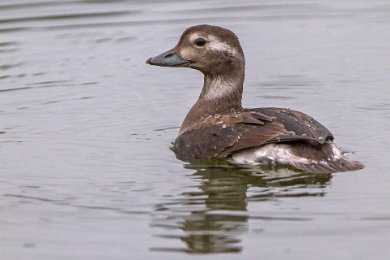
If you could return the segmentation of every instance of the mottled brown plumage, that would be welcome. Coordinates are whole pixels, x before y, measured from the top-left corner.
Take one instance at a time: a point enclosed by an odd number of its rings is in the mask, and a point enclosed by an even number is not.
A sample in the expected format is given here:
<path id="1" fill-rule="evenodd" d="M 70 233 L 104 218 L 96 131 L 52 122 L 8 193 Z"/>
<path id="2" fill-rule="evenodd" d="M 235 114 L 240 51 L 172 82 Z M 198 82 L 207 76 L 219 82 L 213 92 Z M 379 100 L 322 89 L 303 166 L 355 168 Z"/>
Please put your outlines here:
<path id="1" fill-rule="evenodd" d="M 194 159 L 211 159 L 215 158 L 222 159 L 234 152 L 271 143 L 303 142 L 308 145 L 315 146 L 323 145 L 325 141 L 334 139 L 332 134 L 323 126 L 312 118 L 300 112 L 288 109 L 272 108 L 260 108 L 256 109 L 246 109 L 241 112 L 227 113 L 229 114 L 207 116 L 184 129 L 182 129 L 177 138 L 173 148 L 180 160 L 191 161 Z M 196 149 L 186 149 L 186 147 L 193 147 Z"/>

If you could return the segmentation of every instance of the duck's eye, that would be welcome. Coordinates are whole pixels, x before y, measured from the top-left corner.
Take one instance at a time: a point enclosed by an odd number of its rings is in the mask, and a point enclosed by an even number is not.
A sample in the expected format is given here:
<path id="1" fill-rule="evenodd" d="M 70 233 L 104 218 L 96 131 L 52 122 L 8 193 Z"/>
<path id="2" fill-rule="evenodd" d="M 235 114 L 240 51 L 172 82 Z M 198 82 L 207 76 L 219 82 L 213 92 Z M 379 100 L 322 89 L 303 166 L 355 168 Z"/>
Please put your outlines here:
<path id="1" fill-rule="evenodd" d="M 203 38 L 197 38 L 194 43 L 195 43 L 196 46 L 201 47 L 205 45 L 206 44 L 206 40 Z"/>

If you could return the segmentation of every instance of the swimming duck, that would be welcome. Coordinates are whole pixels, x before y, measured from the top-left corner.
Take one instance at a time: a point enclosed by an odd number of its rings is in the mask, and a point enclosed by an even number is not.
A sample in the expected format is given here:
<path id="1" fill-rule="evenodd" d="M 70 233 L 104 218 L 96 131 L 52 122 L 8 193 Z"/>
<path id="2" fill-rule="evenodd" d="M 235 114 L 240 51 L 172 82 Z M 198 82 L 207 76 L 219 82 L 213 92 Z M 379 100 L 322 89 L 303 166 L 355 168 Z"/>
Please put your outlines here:
<path id="1" fill-rule="evenodd" d="M 202 90 L 198 99 L 189 111 L 182 124 L 178 135 L 174 143 L 173 148 L 177 158 L 186 161 L 193 162 L 198 160 L 223 159 L 235 164 L 246 165 L 272 165 L 289 167 L 306 172 L 317 173 L 329 173 L 362 169 L 364 166 L 360 162 L 349 160 L 333 141 L 334 137 L 330 131 L 311 117 L 301 112 L 283 108 L 264 108 L 244 109 L 241 104 L 245 71 L 245 61 L 244 54 L 237 36 L 231 31 L 222 27 L 207 25 L 196 25 L 185 30 L 176 46 L 170 50 L 147 60 L 147 64 L 166 67 L 186 67 L 198 70 L 204 74 L 204 81 Z"/>

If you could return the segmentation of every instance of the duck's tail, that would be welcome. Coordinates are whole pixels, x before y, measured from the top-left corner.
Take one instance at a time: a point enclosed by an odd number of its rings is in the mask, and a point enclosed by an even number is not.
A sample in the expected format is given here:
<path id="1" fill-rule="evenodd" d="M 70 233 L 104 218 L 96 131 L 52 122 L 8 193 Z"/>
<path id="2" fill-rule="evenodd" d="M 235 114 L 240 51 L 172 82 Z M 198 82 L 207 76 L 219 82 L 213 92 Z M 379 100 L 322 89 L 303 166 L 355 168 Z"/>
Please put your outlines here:
<path id="1" fill-rule="evenodd" d="M 345 158 L 341 158 L 334 161 L 327 161 L 309 162 L 305 163 L 293 162 L 290 165 L 297 169 L 307 172 L 314 173 L 329 173 L 342 172 L 359 170 L 364 168 L 363 164 L 357 161 L 354 161 L 344 157 Z"/>
<path id="2" fill-rule="evenodd" d="M 255 148 L 248 149 L 234 154 L 231 157 L 231 162 L 239 164 L 250 164 L 284 166 L 290 167 L 310 173 L 330 173 L 352 171 L 363 169 L 364 165 L 358 161 L 350 160 L 333 142 L 329 140 L 320 147 L 314 146 L 307 144 L 290 144 L 286 143 L 282 144 L 270 144 Z"/>

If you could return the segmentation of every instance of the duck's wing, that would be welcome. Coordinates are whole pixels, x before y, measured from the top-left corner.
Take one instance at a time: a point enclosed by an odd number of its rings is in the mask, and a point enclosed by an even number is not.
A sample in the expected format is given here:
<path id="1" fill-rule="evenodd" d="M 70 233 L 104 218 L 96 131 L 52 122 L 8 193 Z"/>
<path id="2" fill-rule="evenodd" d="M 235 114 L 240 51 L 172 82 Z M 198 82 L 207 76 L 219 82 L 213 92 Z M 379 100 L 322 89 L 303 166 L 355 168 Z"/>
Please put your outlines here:
<path id="1" fill-rule="evenodd" d="M 310 140 L 315 143 L 323 144 L 328 140 L 333 140 L 333 135 L 327 128 L 311 117 L 301 112 L 289 109 L 281 108 L 263 108 L 249 109 L 246 111 L 255 111 L 266 115 L 273 118 L 282 124 L 292 136 L 299 137 L 304 137 L 304 139 Z M 289 140 L 291 138 L 286 138 Z"/>
<path id="2" fill-rule="evenodd" d="M 173 149 L 178 159 L 186 161 L 191 161 L 199 159 L 206 159 L 225 158 L 230 154 L 247 148 L 256 147 L 270 143 L 282 143 L 296 141 L 301 141 L 309 143 L 311 145 L 319 145 L 324 144 L 325 140 L 333 138 L 331 134 L 327 129 L 310 117 L 302 113 L 293 110 L 272 108 L 265 108 L 263 109 L 256 109 L 246 110 L 242 112 L 222 115 L 210 116 L 196 123 L 179 134 L 174 144 Z"/>

